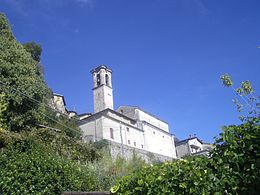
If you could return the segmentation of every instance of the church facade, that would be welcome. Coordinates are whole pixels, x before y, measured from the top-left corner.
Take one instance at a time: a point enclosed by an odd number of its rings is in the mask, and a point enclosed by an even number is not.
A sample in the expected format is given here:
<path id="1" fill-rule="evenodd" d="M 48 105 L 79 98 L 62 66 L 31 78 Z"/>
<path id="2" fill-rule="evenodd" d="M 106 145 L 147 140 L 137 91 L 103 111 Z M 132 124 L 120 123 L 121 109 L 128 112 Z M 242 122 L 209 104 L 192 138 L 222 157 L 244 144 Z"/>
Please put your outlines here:
<path id="1" fill-rule="evenodd" d="M 109 141 L 117 149 L 113 150 L 115 155 L 121 155 L 125 157 L 129 151 L 134 151 L 143 155 L 151 154 L 155 156 L 159 156 L 166 160 L 172 159 L 176 158 L 176 152 L 174 140 L 174 136 L 170 133 L 168 124 L 164 121 L 155 116 L 154 116 L 135 106 L 120 106 L 118 109 L 114 110 L 112 80 L 112 70 L 105 65 L 101 65 L 91 71 L 93 79 L 93 89 L 94 109 L 94 113 L 83 118 L 80 122 L 79 126 L 82 131 L 83 140 L 87 142 L 96 142 L 104 139 Z"/>

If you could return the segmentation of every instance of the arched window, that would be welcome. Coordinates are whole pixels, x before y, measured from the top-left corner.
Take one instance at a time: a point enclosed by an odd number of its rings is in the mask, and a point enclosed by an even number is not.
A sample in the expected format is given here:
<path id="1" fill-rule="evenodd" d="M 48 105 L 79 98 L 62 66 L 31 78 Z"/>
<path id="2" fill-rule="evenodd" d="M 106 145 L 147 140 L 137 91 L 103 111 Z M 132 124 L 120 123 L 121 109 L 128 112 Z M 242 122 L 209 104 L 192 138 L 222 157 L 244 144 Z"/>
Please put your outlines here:
<path id="1" fill-rule="evenodd" d="M 109 85 L 109 77 L 107 73 L 105 76 L 106 85 Z"/>
<path id="2" fill-rule="evenodd" d="M 97 86 L 99 86 L 101 82 L 100 78 L 100 74 L 97 74 Z"/>

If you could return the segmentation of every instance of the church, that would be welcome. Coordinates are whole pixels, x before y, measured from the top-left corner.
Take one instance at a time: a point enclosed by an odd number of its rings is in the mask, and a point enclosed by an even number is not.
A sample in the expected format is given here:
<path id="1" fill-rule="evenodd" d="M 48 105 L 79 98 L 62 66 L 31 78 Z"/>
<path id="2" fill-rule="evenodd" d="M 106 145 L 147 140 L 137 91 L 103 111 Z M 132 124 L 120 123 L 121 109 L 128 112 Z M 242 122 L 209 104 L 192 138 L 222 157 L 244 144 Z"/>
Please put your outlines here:
<path id="1" fill-rule="evenodd" d="M 134 152 L 146 160 L 152 156 L 157 160 L 162 161 L 174 159 L 176 158 L 175 140 L 174 135 L 170 133 L 169 126 L 165 121 L 143 110 L 136 106 L 128 106 L 124 105 L 114 110 L 112 80 L 112 70 L 105 65 L 101 65 L 91 71 L 93 79 L 93 89 L 94 109 L 94 113 L 80 116 L 80 122 L 79 126 L 82 132 L 82 137 L 85 142 L 96 142 L 102 140 L 107 140 L 110 145 L 111 155 L 114 156 L 120 155 L 125 158 L 130 158 L 133 153 Z"/>

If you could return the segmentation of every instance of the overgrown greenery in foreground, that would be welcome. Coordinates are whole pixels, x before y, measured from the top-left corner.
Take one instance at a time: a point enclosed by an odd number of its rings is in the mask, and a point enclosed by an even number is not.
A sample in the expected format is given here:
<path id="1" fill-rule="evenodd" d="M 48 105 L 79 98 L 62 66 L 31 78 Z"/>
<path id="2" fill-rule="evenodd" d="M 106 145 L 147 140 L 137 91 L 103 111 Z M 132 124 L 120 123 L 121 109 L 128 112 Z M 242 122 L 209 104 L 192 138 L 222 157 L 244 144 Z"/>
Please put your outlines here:
<path id="1" fill-rule="evenodd" d="M 260 190 L 260 122 L 259 118 L 254 118 L 238 126 L 233 125 L 224 128 L 219 138 L 216 139 L 216 147 L 211 154 L 210 158 L 197 157 L 188 159 L 148 166 L 123 178 L 111 189 L 118 194 L 189 194 L 258 194 Z"/>
<path id="2" fill-rule="evenodd" d="M 53 132 L 48 129 L 34 129 L 30 131 L 17 133 L 5 132 L 0 132 L 0 194 L 59 194 L 64 191 L 86 191 L 109 190 L 111 186 L 115 184 L 115 180 L 120 177 L 137 169 L 143 165 L 143 161 L 136 157 L 129 162 L 119 158 L 114 161 L 105 153 L 106 142 L 95 143 L 95 145 L 85 144 L 75 138 L 71 138 L 64 134 Z"/>
<path id="3" fill-rule="evenodd" d="M 63 191 L 70 190 L 80 190 L 84 191 L 100 189 L 98 178 L 93 170 L 87 166 L 80 165 L 75 162 L 57 155 L 50 151 L 46 150 L 46 148 L 32 140 L 25 140 L 22 142 L 11 148 L 6 149 L 1 153 L 0 162 L 0 176 L 1 180 L 0 185 L 0 194 L 34 194 L 38 193 L 45 194 L 59 194 Z"/>

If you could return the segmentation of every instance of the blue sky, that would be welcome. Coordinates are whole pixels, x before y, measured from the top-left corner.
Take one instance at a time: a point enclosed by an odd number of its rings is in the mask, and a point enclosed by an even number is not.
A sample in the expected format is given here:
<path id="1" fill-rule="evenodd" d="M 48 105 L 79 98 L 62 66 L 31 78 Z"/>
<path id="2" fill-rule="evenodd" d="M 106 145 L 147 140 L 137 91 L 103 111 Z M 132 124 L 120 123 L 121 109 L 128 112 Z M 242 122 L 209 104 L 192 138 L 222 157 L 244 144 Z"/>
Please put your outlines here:
<path id="1" fill-rule="evenodd" d="M 76 109 L 78 113 L 93 112 L 92 87 L 92 81 L 90 70 L 100 64 L 107 64 L 113 71 L 114 104 L 116 108 L 121 105 L 134 105 L 161 118 L 169 123 L 171 132 L 181 139 L 187 138 L 191 134 L 195 134 L 203 140 L 211 143 L 214 137 L 220 133 L 221 126 L 240 123 L 238 119 L 239 114 L 231 101 L 235 96 L 233 91 L 222 86 L 219 78 L 221 74 L 228 73 L 232 75 L 234 81 L 237 87 L 241 81 L 249 79 L 258 95 L 260 90 L 260 0 L 255 0 L 0 0 L 0 11 L 7 15 L 17 40 L 22 43 L 32 41 L 40 43 L 43 49 L 41 62 L 44 66 L 46 82 L 53 91 L 64 95 L 69 109 Z"/>

